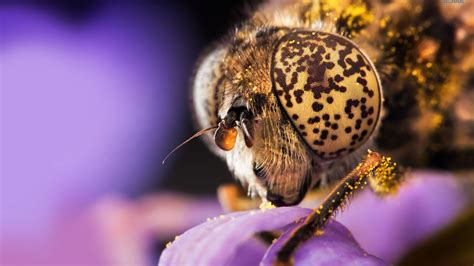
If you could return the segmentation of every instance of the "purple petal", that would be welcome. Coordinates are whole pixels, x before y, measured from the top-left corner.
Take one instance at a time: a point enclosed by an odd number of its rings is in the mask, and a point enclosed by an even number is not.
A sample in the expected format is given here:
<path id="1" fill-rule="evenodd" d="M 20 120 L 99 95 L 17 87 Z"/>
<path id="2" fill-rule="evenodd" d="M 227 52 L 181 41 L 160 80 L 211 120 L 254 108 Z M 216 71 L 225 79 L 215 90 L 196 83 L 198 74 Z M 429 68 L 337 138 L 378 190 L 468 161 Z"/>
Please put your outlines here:
<path id="1" fill-rule="evenodd" d="M 239 250 L 243 250 L 243 244 L 251 239 L 256 232 L 262 231 L 279 229 L 308 215 L 312 210 L 295 207 L 283 207 L 262 211 L 251 211 L 228 214 L 202 224 L 189 230 L 175 240 L 171 246 L 164 251 L 160 259 L 159 265 L 163 266 L 168 265 L 226 265 L 235 263 L 236 254 Z M 242 258 L 252 256 L 248 254 L 237 254 Z M 255 258 L 257 262 L 262 258 Z"/>
<path id="2" fill-rule="evenodd" d="M 386 265 L 382 260 L 365 252 L 355 240 L 349 230 L 339 223 L 335 221 L 331 221 L 325 228 L 323 234 L 317 237 L 314 237 L 302 244 L 296 251 L 294 255 L 294 261 L 295 265 Z M 292 230 L 299 225 L 295 224 L 288 230 L 273 244 L 270 247 L 265 255 L 261 265 L 271 265 L 275 258 L 276 253 L 291 234 Z"/>
<path id="3" fill-rule="evenodd" d="M 230 266 L 253 265 L 259 265 L 263 257 L 267 250 L 268 246 L 264 243 L 258 239 L 254 237 L 252 237 L 240 245 L 234 255 L 226 264 L 226 266 Z"/>
<path id="4" fill-rule="evenodd" d="M 460 185 L 451 174 L 436 172 L 418 171 L 413 173 L 413 178 L 407 180 L 396 195 L 384 198 L 376 197 L 371 191 L 366 191 L 354 199 L 348 207 L 337 216 L 337 220 L 343 224 L 350 230 L 361 245 L 371 254 L 378 256 L 388 263 L 396 263 L 397 259 L 421 241 L 448 224 L 460 213 L 467 202 Z"/>

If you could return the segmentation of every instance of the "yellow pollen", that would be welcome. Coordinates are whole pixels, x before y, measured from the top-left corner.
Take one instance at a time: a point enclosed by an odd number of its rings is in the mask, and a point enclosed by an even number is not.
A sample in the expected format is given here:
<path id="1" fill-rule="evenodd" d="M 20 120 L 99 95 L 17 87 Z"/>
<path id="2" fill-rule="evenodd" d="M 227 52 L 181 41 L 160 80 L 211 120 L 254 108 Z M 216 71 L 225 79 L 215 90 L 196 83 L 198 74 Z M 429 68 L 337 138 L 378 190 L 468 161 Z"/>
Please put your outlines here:
<path id="1" fill-rule="evenodd" d="M 272 203 L 267 201 L 268 202 L 262 202 L 259 207 L 260 209 L 260 210 L 264 211 L 266 210 L 275 208 L 275 207 Z"/>
<path id="2" fill-rule="evenodd" d="M 317 229 L 319 230 L 316 230 L 315 234 L 316 236 L 320 236 L 324 234 L 324 231 L 321 229 Z"/>

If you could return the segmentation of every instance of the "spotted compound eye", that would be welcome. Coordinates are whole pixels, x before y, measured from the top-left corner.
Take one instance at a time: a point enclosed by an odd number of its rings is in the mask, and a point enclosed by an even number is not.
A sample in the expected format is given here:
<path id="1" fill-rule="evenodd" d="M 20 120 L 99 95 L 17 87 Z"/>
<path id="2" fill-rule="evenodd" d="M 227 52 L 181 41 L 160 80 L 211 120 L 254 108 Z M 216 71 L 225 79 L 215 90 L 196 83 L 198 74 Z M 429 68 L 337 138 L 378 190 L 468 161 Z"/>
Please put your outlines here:
<path id="1" fill-rule="evenodd" d="M 323 32 L 297 31 L 283 36 L 274 52 L 272 62 L 272 72 L 273 88 L 282 107 L 290 118 L 300 134 L 317 155 L 324 159 L 334 159 L 347 155 L 365 143 L 376 128 L 382 104 L 382 95 L 380 82 L 374 66 L 365 54 L 352 42 L 342 36 Z"/>

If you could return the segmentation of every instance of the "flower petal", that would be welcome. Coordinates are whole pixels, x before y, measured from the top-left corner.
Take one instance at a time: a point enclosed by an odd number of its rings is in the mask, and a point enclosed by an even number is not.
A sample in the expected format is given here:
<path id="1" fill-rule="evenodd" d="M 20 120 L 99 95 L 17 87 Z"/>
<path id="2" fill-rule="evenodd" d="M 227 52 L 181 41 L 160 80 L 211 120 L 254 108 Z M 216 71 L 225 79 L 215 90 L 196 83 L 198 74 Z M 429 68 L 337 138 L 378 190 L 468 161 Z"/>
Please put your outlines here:
<path id="1" fill-rule="evenodd" d="M 406 180 L 396 195 L 383 198 L 378 197 L 369 191 L 365 191 L 356 197 L 346 209 L 338 214 L 336 219 L 347 227 L 353 234 L 359 243 L 371 254 L 378 256 L 388 263 L 396 263 L 401 256 L 419 243 L 451 222 L 467 205 L 467 201 L 461 186 L 451 174 L 440 172 L 415 171 L 410 179 Z"/>
<path id="2" fill-rule="evenodd" d="M 349 230 L 339 223 L 333 220 L 325 227 L 322 235 L 310 239 L 302 244 L 296 251 L 294 255 L 294 264 L 297 265 L 386 265 L 382 260 L 374 256 L 367 254 L 359 245 L 355 240 Z M 274 243 L 269 248 L 262 261 L 261 265 L 271 265 L 275 258 L 277 252 L 285 241 L 290 237 L 292 230 L 299 224 L 295 224 L 289 229 Z"/>
<path id="3" fill-rule="evenodd" d="M 252 265 L 259 265 L 262 259 L 268 248 L 268 245 L 256 237 L 252 237 L 240 245 L 238 249 L 234 253 L 233 257 L 226 263 L 226 266 L 231 266 Z"/>
<path id="4" fill-rule="evenodd" d="M 283 207 L 269 210 L 240 212 L 224 215 L 195 227 L 189 230 L 175 240 L 162 254 L 159 264 L 160 266 L 173 265 L 223 265 L 234 264 L 236 255 L 238 250 L 246 250 L 241 246 L 246 242 L 250 240 L 255 233 L 262 231 L 279 229 L 308 215 L 312 210 L 296 207 Z M 248 254 L 238 254 L 243 258 Z"/>

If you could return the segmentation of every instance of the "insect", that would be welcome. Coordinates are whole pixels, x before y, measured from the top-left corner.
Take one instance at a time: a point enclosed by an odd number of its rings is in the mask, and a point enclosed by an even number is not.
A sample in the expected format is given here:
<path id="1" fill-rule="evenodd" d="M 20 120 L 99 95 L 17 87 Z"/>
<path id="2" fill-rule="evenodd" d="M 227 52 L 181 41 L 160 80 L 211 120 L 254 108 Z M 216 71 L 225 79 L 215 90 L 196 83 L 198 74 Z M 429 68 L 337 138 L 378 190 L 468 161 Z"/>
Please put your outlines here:
<path id="1" fill-rule="evenodd" d="M 414 117 L 407 116 L 406 110 L 427 110 L 433 118 L 425 130 L 436 131 L 436 117 L 443 117 L 459 91 L 460 84 L 450 85 L 450 78 L 458 71 L 453 65 L 455 39 L 455 26 L 440 14 L 438 4 L 429 1 L 409 3 L 400 1 L 377 3 L 366 1 L 323 0 L 317 1 L 270 1 L 263 4 L 244 22 L 208 52 L 199 63 L 193 85 L 193 107 L 199 127 L 204 128 L 206 141 L 210 149 L 227 162 L 229 169 L 248 191 L 250 196 L 259 197 L 277 206 L 296 205 L 305 197 L 307 191 L 333 185 L 333 190 L 326 199 L 284 245 L 278 254 L 278 263 L 287 264 L 291 262 L 291 255 L 300 243 L 311 236 L 322 227 L 327 219 L 346 202 L 347 198 L 363 186 L 370 187 L 378 194 L 394 193 L 403 176 L 388 157 L 366 150 L 377 147 L 378 140 L 388 138 L 384 123 L 393 123 L 388 128 L 401 127 L 413 131 Z M 436 27 L 444 27 L 447 37 L 436 32 Z M 405 93 L 411 89 L 417 93 Z"/>

